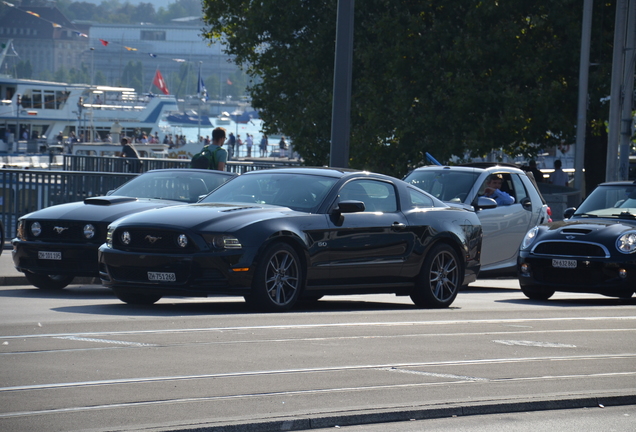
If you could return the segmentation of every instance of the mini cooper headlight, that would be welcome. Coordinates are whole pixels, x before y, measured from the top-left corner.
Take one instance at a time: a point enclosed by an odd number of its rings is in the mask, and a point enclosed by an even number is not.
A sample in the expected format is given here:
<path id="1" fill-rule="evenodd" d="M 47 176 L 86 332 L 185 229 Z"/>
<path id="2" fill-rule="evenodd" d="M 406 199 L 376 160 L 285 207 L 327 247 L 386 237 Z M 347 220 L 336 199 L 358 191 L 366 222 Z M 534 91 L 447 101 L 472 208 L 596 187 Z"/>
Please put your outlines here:
<path id="1" fill-rule="evenodd" d="M 236 237 L 228 235 L 216 235 L 212 240 L 212 246 L 218 249 L 241 249 L 242 245 Z"/>
<path id="2" fill-rule="evenodd" d="M 39 222 L 34 222 L 31 226 L 31 233 L 36 237 L 40 235 L 42 230 Z"/>
<path id="3" fill-rule="evenodd" d="M 616 247 L 620 253 L 628 254 L 636 252 L 636 232 L 630 231 L 619 236 L 616 242 Z"/>
<path id="4" fill-rule="evenodd" d="M 534 241 L 535 240 L 539 230 L 539 229 L 538 225 L 532 228 L 526 233 L 521 245 L 521 249 L 526 249 L 531 246 Z"/>
<path id="5" fill-rule="evenodd" d="M 83 231 L 84 235 L 86 239 L 90 239 L 94 237 L 95 235 L 95 228 L 92 224 L 88 224 L 84 226 Z"/>

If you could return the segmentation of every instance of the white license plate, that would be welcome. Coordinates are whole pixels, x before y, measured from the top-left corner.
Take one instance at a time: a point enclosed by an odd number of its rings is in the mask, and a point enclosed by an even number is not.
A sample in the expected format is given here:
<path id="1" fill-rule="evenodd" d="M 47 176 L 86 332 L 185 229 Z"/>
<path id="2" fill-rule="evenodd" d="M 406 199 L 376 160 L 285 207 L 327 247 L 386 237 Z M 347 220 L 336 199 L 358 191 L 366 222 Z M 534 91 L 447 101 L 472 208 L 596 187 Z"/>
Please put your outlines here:
<path id="1" fill-rule="evenodd" d="M 556 259 L 552 259 L 552 266 L 555 268 L 572 268 L 572 269 L 577 267 L 577 262 L 578 261 L 574 260 Z"/>
<path id="2" fill-rule="evenodd" d="M 60 252 L 42 251 L 38 251 L 38 257 L 39 259 L 48 260 L 62 260 L 62 253 Z"/>
<path id="3" fill-rule="evenodd" d="M 151 281 L 156 281 L 175 282 L 176 280 L 176 275 L 175 273 L 167 272 L 148 272 L 148 280 Z"/>

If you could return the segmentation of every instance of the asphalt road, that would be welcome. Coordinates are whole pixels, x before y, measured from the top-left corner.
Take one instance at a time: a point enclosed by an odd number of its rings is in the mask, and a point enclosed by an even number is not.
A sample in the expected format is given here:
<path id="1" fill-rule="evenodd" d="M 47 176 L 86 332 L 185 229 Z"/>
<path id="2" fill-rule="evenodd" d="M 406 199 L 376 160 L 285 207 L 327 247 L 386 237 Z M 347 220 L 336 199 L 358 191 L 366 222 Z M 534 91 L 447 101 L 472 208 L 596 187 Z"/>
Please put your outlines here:
<path id="1" fill-rule="evenodd" d="M 0 286 L 0 431 L 202 430 L 298 430 L 390 421 L 571 408 L 636 404 L 636 298 L 621 300 L 599 296 L 557 293 L 548 303 L 525 300 L 514 280 L 485 280 L 460 293 L 450 310 L 419 310 L 406 298 L 389 295 L 332 297 L 286 314 L 253 314 L 239 298 L 187 299 L 167 298 L 148 308 L 122 304 L 100 285 L 74 285 L 60 292 L 44 292 L 28 286 Z"/>

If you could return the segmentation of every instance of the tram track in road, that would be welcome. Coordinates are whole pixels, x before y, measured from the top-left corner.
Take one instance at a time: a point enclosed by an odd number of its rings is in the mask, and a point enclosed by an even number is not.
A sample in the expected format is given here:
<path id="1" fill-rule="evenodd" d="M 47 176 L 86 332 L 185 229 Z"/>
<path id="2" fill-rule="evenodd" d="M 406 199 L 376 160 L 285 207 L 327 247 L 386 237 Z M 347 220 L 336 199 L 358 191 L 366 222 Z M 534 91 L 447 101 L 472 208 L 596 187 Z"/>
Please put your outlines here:
<path id="1" fill-rule="evenodd" d="M 331 418 L 335 425 L 386 412 L 403 419 L 449 414 L 448 406 L 461 407 L 460 414 L 486 409 L 545 409 L 582 404 L 636 403 L 636 353 L 633 349 L 636 315 L 634 305 L 584 307 L 542 306 L 526 302 L 511 302 L 482 311 L 487 299 L 505 299 L 510 293 L 477 293 L 479 308 L 467 301 L 461 310 L 423 311 L 386 306 L 367 309 L 347 306 L 346 310 L 304 311 L 276 314 L 227 313 L 201 314 L 206 308 L 196 304 L 196 314 L 188 315 L 194 306 L 190 303 L 167 305 L 156 315 L 151 308 L 125 308 L 132 312 L 123 323 L 121 309 L 101 305 L 102 299 L 75 299 L 81 313 L 71 314 L 72 306 L 46 310 L 45 302 L 57 303 L 57 299 L 26 297 L 23 302 L 41 302 L 41 327 L 23 322 L 0 326 L 0 430 L 24 431 L 47 430 L 54 424 L 58 430 L 182 430 L 200 425 L 259 425 L 260 430 L 271 430 L 262 424 L 281 417 L 299 429 L 297 419 Z M 89 302 L 100 315 L 87 314 Z"/>

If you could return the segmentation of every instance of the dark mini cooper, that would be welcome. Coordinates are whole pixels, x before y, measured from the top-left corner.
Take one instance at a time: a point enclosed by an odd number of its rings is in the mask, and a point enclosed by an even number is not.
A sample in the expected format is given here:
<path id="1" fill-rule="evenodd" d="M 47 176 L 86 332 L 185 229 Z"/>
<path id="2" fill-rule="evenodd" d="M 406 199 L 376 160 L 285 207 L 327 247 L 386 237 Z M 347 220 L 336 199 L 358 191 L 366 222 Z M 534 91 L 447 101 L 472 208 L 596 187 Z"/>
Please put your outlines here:
<path id="1" fill-rule="evenodd" d="M 528 231 L 521 245 L 518 262 L 518 275 L 521 289 L 526 296 L 532 299 L 544 300 L 549 298 L 557 291 L 594 293 L 615 297 L 630 298 L 636 290 L 636 182 L 613 182 L 599 185 L 584 201 L 578 209 L 567 209 L 564 215 L 565 220 L 535 227 Z"/>
<path id="2" fill-rule="evenodd" d="M 394 178 L 374 173 L 328 168 L 289 168 L 255 171 L 244 174 L 225 184 L 196 204 L 153 210 L 121 218 L 110 225 L 107 243 L 99 248 L 100 275 L 104 284 L 112 289 L 120 300 L 134 304 L 151 304 L 166 296 L 204 297 L 216 294 L 243 296 L 247 302 L 258 309 L 269 311 L 287 311 L 301 298 L 314 301 L 324 295 L 363 293 L 393 293 L 409 296 L 419 307 L 447 307 L 453 302 L 460 287 L 474 281 L 478 272 L 482 233 L 479 221 L 474 212 L 449 206 L 410 184 Z"/>
<path id="3" fill-rule="evenodd" d="M 17 270 L 23 272 L 30 283 L 41 289 L 62 289 L 72 282 L 76 276 L 98 277 L 97 252 L 98 246 L 105 242 L 108 224 L 125 215 L 150 209 L 194 202 L 237 174 L 217 171 L 184 169 L 165 169 L 150 171 L 136 177 L 105 196 L 87 198 L 83 201 L 53 206 L 22 216 L 18 222 L 17 237 L 13 241 L 13 260 Z"/>

